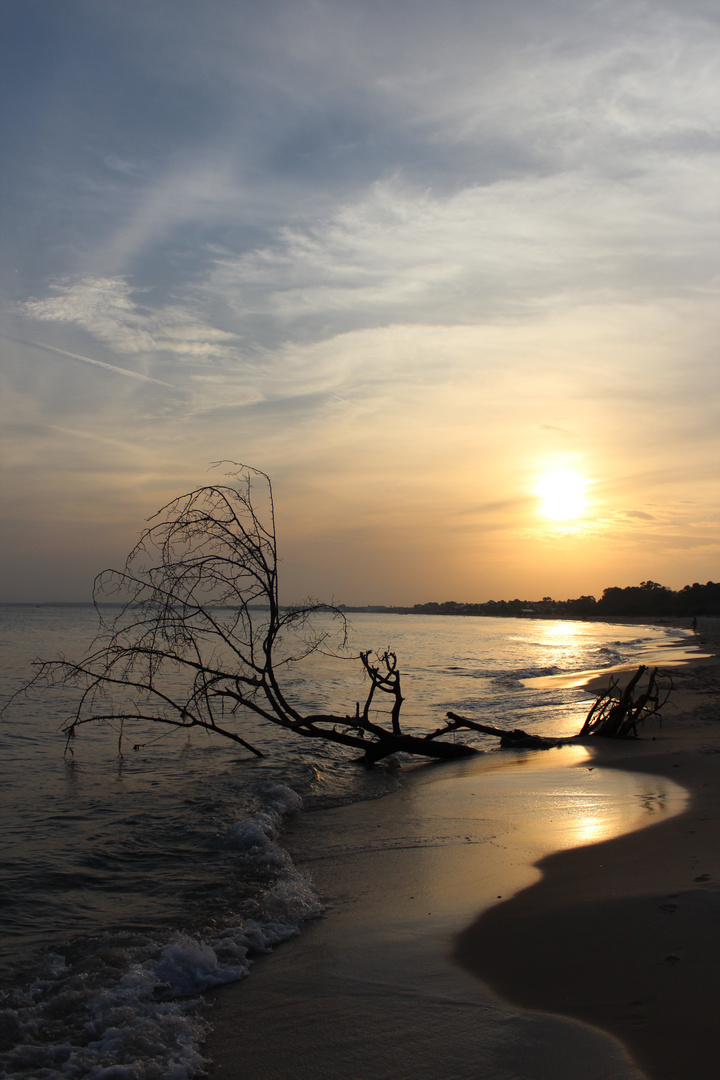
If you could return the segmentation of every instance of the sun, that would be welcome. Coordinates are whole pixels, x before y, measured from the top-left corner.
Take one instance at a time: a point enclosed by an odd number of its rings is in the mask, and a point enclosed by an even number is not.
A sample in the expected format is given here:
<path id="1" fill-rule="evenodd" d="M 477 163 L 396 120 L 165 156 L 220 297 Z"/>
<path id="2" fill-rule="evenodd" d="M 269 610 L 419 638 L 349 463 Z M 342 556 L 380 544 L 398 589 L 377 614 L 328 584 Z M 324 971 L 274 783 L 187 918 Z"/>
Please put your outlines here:
<path id="1" fill-rule="evenodd" d="M 540 512 L 546 517 L 555 521 L 570 521 L 582 518 L 587 508 L 586 492 L 588 481 L 578 473 L 568 470 L 558 470 L 542 474 L 534 490 L 541 500 Z"/>

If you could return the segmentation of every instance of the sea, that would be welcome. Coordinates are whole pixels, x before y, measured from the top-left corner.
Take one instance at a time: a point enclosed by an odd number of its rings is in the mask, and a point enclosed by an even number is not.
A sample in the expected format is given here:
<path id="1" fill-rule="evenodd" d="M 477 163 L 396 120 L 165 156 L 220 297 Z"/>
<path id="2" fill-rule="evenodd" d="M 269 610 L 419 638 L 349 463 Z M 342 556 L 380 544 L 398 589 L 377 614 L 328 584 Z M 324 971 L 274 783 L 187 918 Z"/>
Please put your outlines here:
<path id="1" fill-rule="evenodd" d="M 366 771 L 343 748 L 254 721 L 243 734 L 265 755 L 258 759 L 225 739 L 148 725 L 120 733 L 109 724 L 84 727 L 70 745 L 60 729 L 77 701 L 69 688 L 38 689 L 12 698 L 32 677 L 34 658 L 81 657 L 97 631 L 97 613 L 91 605 L 5 605 L 0 608 L 0 705 L 12 700 L 0 721 L 0 1079 L 5 1080 L 187 1080 L 202 1073 L 206 1018 L 198 995 L 210 987 L 251 976 L 253 959 L 301 932 L 305 922 L 323 917 L 323 906 L 311 878 L 295 866 L 282 835 L 290 816 L 296 833 L 311 814 L 346 803 L 384 798 L 412 774 L 412 760 L 394 757 Z M 402 676 L 404 730 L 421 733 L 440 727 L 448 710 L 502 726 L 555 735 L 576 734 L 594 698 L 572 682 L 584 672 L 610 672 L 618 666 L 675 662 L 695 655 L 692 634 L 677 627 L 579 621 L 381 614 L 351 614 L 346 651 L 311 655 L 303 669 L 285 673 L 285 694 L 300 709 L 350 714 L 367 690 L 357 655 L 361 649 L 394 650 Z M 467 733 L 462 738 L 489 753 L 501 753 L 492 739 Z"/>

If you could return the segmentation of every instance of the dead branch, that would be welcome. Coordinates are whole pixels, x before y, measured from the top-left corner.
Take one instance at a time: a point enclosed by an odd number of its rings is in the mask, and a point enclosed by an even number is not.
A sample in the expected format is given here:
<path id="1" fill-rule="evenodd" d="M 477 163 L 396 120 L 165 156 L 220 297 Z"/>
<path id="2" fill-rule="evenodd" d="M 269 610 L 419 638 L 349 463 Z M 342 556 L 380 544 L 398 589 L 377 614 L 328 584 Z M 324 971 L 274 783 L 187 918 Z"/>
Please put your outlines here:
<path id="1" fill-rule="evenodd" d="M 661 688 L 658 682 L 658 668 L 649 671 L 647 686 L 635 696 L 635 690 L 642 678 L 649 669 L 642 664 L 624 689 L 620 688 L 616 679 L 611 677 L 608 687 L 599 693 L 587 716 L 579 735 L 596 735 L 612 738 L 638 737 L 638 725 L 655 716 L 660 717 L 661 711 L 668 701 L 673 688 L 672 676 L 665 675 L 665 685 Z"/>
<path id="2" fill-rule="evenodd" d="M 608 687 L 597 694 L 596 700 L 589 711 L 580 732 L 576 736 L 558 737 L 532 734 L 520 729 L 509 730 L 461 716 L 453 712 L 447 712 L 448 723 L 426 737 L 430 739 L 465 728 L 499 738 L 501 748 L 546 749 L 575 742 L 588 736 L 619 738 L 638 737 L 638 727 L 650 717 L 660 717 L 661 711 L 669 699 L 673 686 L 671 676 L 665 676 L 666 684 L 660 690 L 657 667 L 650 671 L 646 688 L 636 694 L 636 689 L 648 669 L 642 664 L 623 690 L 614 676 L 610 677 Z"/>
<path id="3" fill-rule="evenodd" d="M 501 748 L 525 748 L 546 749 L 573 741 L 577 737 L 548 737 L 531 734 L 521 729 L 508 730 L 492 725 L 482 723 L 460 716 L 453 712 L 447 712 L 449 722 L 444 729 L 440 729 L 432 736 L 450 731 L 455 731 L 462 728 L 473 730 L 499 738 Z"/>

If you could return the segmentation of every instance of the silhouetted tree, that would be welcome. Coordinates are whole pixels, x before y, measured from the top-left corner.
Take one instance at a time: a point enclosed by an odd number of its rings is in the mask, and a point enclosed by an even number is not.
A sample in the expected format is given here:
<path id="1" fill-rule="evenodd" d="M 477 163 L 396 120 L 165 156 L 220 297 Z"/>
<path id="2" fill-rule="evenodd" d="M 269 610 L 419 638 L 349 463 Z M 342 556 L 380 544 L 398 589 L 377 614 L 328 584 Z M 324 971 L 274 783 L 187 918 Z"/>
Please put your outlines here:
<path id="1" fill-rule="evenodd" d="M 261 471 L 228 462 L 230 468 L 225 483 L 208 484 L 170 501 L 152 519 L 121 570 L 106 570 L 95 579 L 94 598 L 101 620 L 101 630 L 84 658 L 40 661 L 33 683 L 76 686 L 80 691 L 78 707 L 63 727 L 70 741 L 84 724 L 111 722 L 122 731 L 125 725 L 149 721 L 182 729 L 199 728 L 232 740 L 259 757 L 263 753 L 249 741 L 242 722 L 253 716 L 282 727 L 296 736 L 326 739 L 363 752 L 363 760 L 369 764 L 397 751 L 439 758 L 455 758 L 475 752 L 467 745 L 403 733 L 400 718 L 402 700 L 400 674 L 394 652 L 356 655 L 370 683 L 363 706 L 357 703 L 354 715 L 302 713 L 286 692 L 288 671 L 315 651 L 329 648 L 328 631 L 317 625 L 314 615 L 330 613 L 344 631 L 345 621 L 341 610 L 318 602 L 283 610 L 279 603 L 274 503 L 270 479 Z M 389 717 L 376 711 L 377 699 L 384 694 L 390 699 Z M 115 617 L 106 622 L 108 600 L 120 605 Z"/>

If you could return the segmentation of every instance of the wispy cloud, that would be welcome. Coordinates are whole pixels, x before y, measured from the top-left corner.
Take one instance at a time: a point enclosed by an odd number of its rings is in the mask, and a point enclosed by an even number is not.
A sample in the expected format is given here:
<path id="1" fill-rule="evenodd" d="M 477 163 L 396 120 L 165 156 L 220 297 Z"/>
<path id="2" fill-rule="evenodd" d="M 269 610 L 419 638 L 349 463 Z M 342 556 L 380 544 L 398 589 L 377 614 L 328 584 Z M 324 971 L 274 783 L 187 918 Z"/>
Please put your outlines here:
<path id="1" fill-rule="evenodd" d="M 330 220 L 306 230 L 284 229 L 275 244 L 242 255 L 218 257 L 204 287 L 205 295 L 222 297 L 237 317 L 261 316 L 285 326 L 332 327 L 335 331 L 391 321 L 457 323 L 528 318 L 553 303 L 640 302 L 658 294 L 681 297 L 708 285 L 714 274 L 718 227 L 709 223 L 720 220 L 720 203 L 711 214 L 710 163 L 703 169 L 670 168 L 659 191 L 653 177 L 630 187 L 624 182 L 565 174 L 470 187 L 445 197 L 410 188 L 399 180 L 378 183 L 359 201 L 341 208 Z M 705 205 L 708 215 L 697 215 L 696 205 Z"/>
<path id="2" fill-rule="evenodd" d="M 151 354 L 168 351 L 178 358 L 206 361 L 223 355 L 237 344 L 236 335 L 211 326 L 195 311 L 190 303 L 153 307 L 136 301 L 137 294 L 142 296 L 147 290 L 135 290 L 124 277 L 95 277 L 85 276 L 74 280 L 68 279 L 51 285 L 52 296 L 45 299 L 31 299 L 19 305 L 19 309 L 27 318 L 43 322 L 70 323 L 82 328 L 118 352 L 127 355 Z"/>

